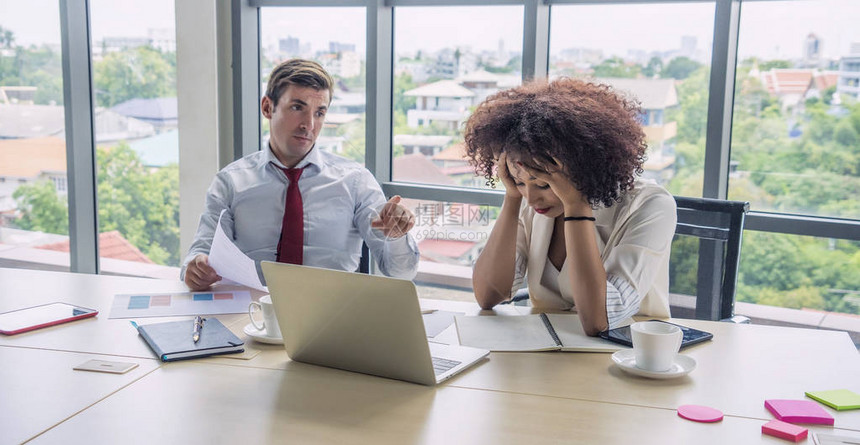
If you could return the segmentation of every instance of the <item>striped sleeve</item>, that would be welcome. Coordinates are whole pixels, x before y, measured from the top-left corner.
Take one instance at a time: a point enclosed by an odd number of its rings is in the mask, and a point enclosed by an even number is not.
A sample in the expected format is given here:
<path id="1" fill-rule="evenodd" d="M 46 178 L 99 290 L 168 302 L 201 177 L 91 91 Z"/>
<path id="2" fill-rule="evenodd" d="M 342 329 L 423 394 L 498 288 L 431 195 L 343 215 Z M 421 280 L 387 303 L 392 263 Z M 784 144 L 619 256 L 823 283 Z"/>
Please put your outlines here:
<path id="1" fill-rule="evenodd" d="M 515 295 L 518 290 L 525 286 L 525 277 L 527 269 L 527 258 L 521 255 L 517 254 L 516 257 L 515 269 L 514 274 L 514 278 L 511 291 L 511 298 Z"/>
<path id="2" fill-rule="evenodd" d="M 529 207 L 523 202 L 519 213 L 518 222 L 514 278 L 510 295 L 513 297 L 519 289 L 523 288 L 526 284 L 526 279 L 529 249 L 529 235 L 531 231 L 531 220 L 527 217 Z"/>
<path id="3" fill-rule="evenodd" d="M 640 304 L 643 298 L 631 284 L 621 277 L 613 275 L 607 275 L 606 307 L 609 329 L 615 328 L 622 322 L 636 314 L 639 310 Z"/>

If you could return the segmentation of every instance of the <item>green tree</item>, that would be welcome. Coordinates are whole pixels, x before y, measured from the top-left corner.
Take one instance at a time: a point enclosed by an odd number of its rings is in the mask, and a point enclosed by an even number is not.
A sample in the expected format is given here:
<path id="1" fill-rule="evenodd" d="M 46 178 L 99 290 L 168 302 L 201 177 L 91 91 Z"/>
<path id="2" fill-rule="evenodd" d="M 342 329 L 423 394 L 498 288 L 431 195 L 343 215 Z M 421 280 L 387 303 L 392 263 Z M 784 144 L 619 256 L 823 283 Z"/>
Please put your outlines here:
<path id="1" fill-rule="evenodd" d="M 342 125 L 335 131 L 335 135 L 344 137 L 344 152 L 339 154 L 347 158 L 355 161 L 363 165 L 365 164 L 366 128 L 366 120 L 363 114 L 361 118 L 347 124 Z"/>
<path id="2" fill-rule="evenodd" d="M 15 47 L 14 57 L 0 57 L 0 85 L 25 86 L 33 86 L 37 88 L 34 103 L 39 104 L 63 104 L 62 69 L 61 55 L 46 44 L 38 47 L 33 45 L 28 48 L 20 46 Z M 10 38 L 14 41 L 14 37 Z"/>
<path id="3" fill-rule="evenodd" d="M 789 291 L 781 292 L 769 287 L 763 288 L 758 291 L 758 299 L 757 304 L 785 307 L 799 309 L 807 308 L 814 309 L 825 309 L 825 302 L 820 289 L 812 286 L 803 286 Z"/>
<path id="4" fill-rule="evenodd" d="M 676 236 L 671 246 L 670 277 L 670 292 L 683 295 L 697 295 L 698 249 L 699 243 L 697 238 L 686 236 Z"/>
<path id="5" fill-rule="evenodd" d="M 602 61 L 601 63 L 593 67 L 595 77 L 636 78 L 641 74 L 642 66 L 635 64 L 630 64 L 619 57 L 613 57 Z"/>
<path id="6" fill-rule="evenodd" d="M 142 164 L 139 156 L 124 142 L 112 148 L 101 148 L 97 149 L 98 173 L 98 200 L 100 232 L 117 230 L 134 245 L 156 263 L 175 266 L 179 264 L 179 225 L 178 221 L 179 195 L 178 166 L 174 164 L 150 173 Z"/>
<path id="7" fill-rule="evenodd" d="M 660 58 L 655 56 L 650 59 L 647 64 L 642 70 L 642 74 L 647 77 L 660 77 L 661 73 L 663 69 L 663 62 Z"/>
<path id="8" fill-rule="evenodd" d="M 702 66 L 701 64 L 686 57 L 681 56 L 672 59 L 663 69 L 661 75 L 664 77 L 673 78 L 679 80 L 685 79 Z"/>
<path id="9" fill-rule="evenodd" d="M 58 196 L 54 184 L 50 181 L 40 181 L 35 183 L 23 185 L 17 188 L 13 195 L 21 215 L 15 222 L 15 225 L 25 230 L 68 235 L 68 208 L 66 198 Z"/>
<path id="10" fill-rule="evenodd" d="M 772 60 L 768 61 L 763 61 L 758 64 L 760 71 L 768 71 L 772 69 L 788 69 L 792 67 L 792 63 L 787 60 Z"/>
<path id="11" fill-rule="evenodd" d="M 347 78 L 335 78 L 336 81 L 344 91 L 363 91 L 366 86 L 366 62 L 361 59 L 359 75 Z"/>
<path id="12" fill-rule="evenodd" d="M 94 82 L 98 105 L 109 107 L 133 98 L 175 97 L 176 72 L 175 67 L 175 53 L 163 53 L 151 47 L 143 46 L 136 48 L 115 52 L 108 53 L 102 60 L 94 63 Z"/>
<path id="13" fill-rule="evenodd" d="M 860 136 L 855 128 L 848 119 L 843 119 L 837 124 L 834 133 L 834 140 L 838 143 L 848 148 L 852 148 L 860 144 Z"/>
<path id="14" fill-rule="evenodd" d="M 98 177 L 97 188 L 98 214 L 101 232 L 117 230 L 130 242 L 157 264 L 179 266 L 179 183 L 178 166 L 174 164 L 152 171 L 143 166 L 138 155 L 124 142 L 113 148 L 97 148 Z M 14 223 L 23 229 L 68 234 L 68 208 L 65 198 L 58 197 L 51 182 L 42 182 L 37 184 L 20 186 L 13 195 L 22 214 Z"/>
<path id="15" fill-rule="evenodd" d="M 686 80 L 676 83 L 679 100 L 679 105 L 669 110 L 667 115 L 668 121 L 677 122 L 678 130 L 677 141 L 696 145 L 704 154 L 704 138 L 706 134 L 708 102 L 709 69 L 705 66 L 700 66 L 696 71 L 687 76 Z M 691 166 L 701 168 L 702 164 L 693 164 Z"/>
<path id="16" fill-rule="evenodd" d="M 404 92 L 414 89 L 418 86 L 413 80 L 411 74 L 405 72 L 395 76 L 393 84 L 393 98 L 394 102 L 393 107 L 393 112 L 395 113 L 399 112 L 405 115 L 409 109 L 415 108 L 416 101 L 416 97 L 409 97 L 405 96 Z"/>
<path id="17" fill-rule="evenodd" d="M 0 26 L 0 47 L 8 49 L 12 48 L 15 40 L 14 33 L 10 30 Z"/>
<path id="18" fill-rule="evenodd" d="M 522 70 L 522 55 L 518 54 L 510 58 L 505 67 L 505 72 L 511 73 L 512 72 L 518 72 Z"/>
<path id="19" fill-rule="evenodd" d="M 779 212 L 820 214 L 856 218 L 860 215 L 860 122 L 860 106 L 849 99 L 837 108 L 823 100 L 810 102 L 805 108 L 789 112 L 784 110 L 778 99 L 766 90 L 759 77 L 748 74 L 757 66 L 762 70 L 791 66 L 785 61 L 763 62 L 749 58 L 738 65 L 733 113 L 731 158 L 739 170 L 729 179 L 729 199 L 750 201 L 752 210 L 775 210 Z M 860 290 L 860 242 L 745 231 L 736 300 L 796 308 L 812 308 L 860 314 L 860 308 L 850 296 Z M 679 122 L 675 149 L 676 173 L 667 187 L 675 195 L 699 196 L 702 188 L 709 68 L 702 66 L 677 84 L 680 105 L 668 113 L 667 120 Z M 694 268 L 696 253 L 695 246 L 684 244 L 682 238 L 673 245 L 671 269 L 671 292 L 693 293 L 695 284 Z M 800 135 L 789 136 L 789 130 L 799 130 Z"/>

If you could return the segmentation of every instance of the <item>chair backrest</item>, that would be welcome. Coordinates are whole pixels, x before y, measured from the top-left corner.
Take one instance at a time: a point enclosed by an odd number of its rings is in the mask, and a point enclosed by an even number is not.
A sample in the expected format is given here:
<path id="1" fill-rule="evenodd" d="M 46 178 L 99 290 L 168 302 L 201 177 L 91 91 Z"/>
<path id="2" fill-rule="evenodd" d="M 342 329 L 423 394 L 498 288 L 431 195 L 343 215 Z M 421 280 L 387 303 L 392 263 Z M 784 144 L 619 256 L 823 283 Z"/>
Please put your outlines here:
<path id="1" fill-rule="evenodd" d="M 749 203 L 745 202 L 714 199 L 681 197 L 676 197 L 677 213 L 676 240 L 673 244 L 679 239 L 679 235 L 698 238 L 698 254 L 696 271 L 695 308 L 694 312 L 675 306 L 671 309 L 673 316 L 690 317 L 698 319 L 719 320 L 730 318 L 734 315 L 734 304 L 745 215 L 749 210 Z M 673 247 L 673 261 L 678 261 L 677 253 Z M 677 280 L 677 276 L 672 277 Z"/>

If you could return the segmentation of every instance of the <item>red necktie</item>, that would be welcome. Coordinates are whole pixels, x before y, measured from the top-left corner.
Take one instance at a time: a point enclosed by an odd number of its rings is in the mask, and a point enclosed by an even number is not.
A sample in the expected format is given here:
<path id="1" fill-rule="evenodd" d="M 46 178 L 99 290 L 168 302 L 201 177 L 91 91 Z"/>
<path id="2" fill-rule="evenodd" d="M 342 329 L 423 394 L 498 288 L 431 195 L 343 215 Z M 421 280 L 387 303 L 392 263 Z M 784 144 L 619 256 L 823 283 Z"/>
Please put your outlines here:
<path id="1" fill-rule="evenodd" d="M 281 262 L 301 265 L 303 261 L 303 204 L 298 182 L 304 168 L 291 168 L 287 169 L 281 168 L 284 172 L 289 182 L 286 195 L 285 208 L 282 223 L 282 229 L 276 255 L 276 261 Z"/>

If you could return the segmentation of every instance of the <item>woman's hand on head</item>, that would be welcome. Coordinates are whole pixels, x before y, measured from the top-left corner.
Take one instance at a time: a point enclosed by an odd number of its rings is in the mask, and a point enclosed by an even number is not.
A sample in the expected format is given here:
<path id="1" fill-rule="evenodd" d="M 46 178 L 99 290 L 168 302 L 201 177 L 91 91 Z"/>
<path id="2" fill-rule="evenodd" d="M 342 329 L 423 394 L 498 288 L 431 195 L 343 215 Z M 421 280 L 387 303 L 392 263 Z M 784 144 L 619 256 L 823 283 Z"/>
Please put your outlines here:
<path id="1" fill-rule="evenodd" d="M 591 207 L 585 197 L 577 188 L 568 176 L 561 162 L 557 159 L 552 157 L 554 164 L 544 165 L 538 165 L 539 169 L 520 163 L 517 164 L 533 177 L 549 184 L 552 191 L 562 202 L 564 206 L 566 215 L 570 213 L 582 216 L 591 216 Z"/>
<path id="2" fill-rule="evenodd" d="M 508 168 L 507 163 L 507 153 L 502 152 L 497 162 L 497 175 L 503 184 L 505 188 L 506 197 L 519 199 L 523 196 L 517 188 L 515 181 Z"/>

